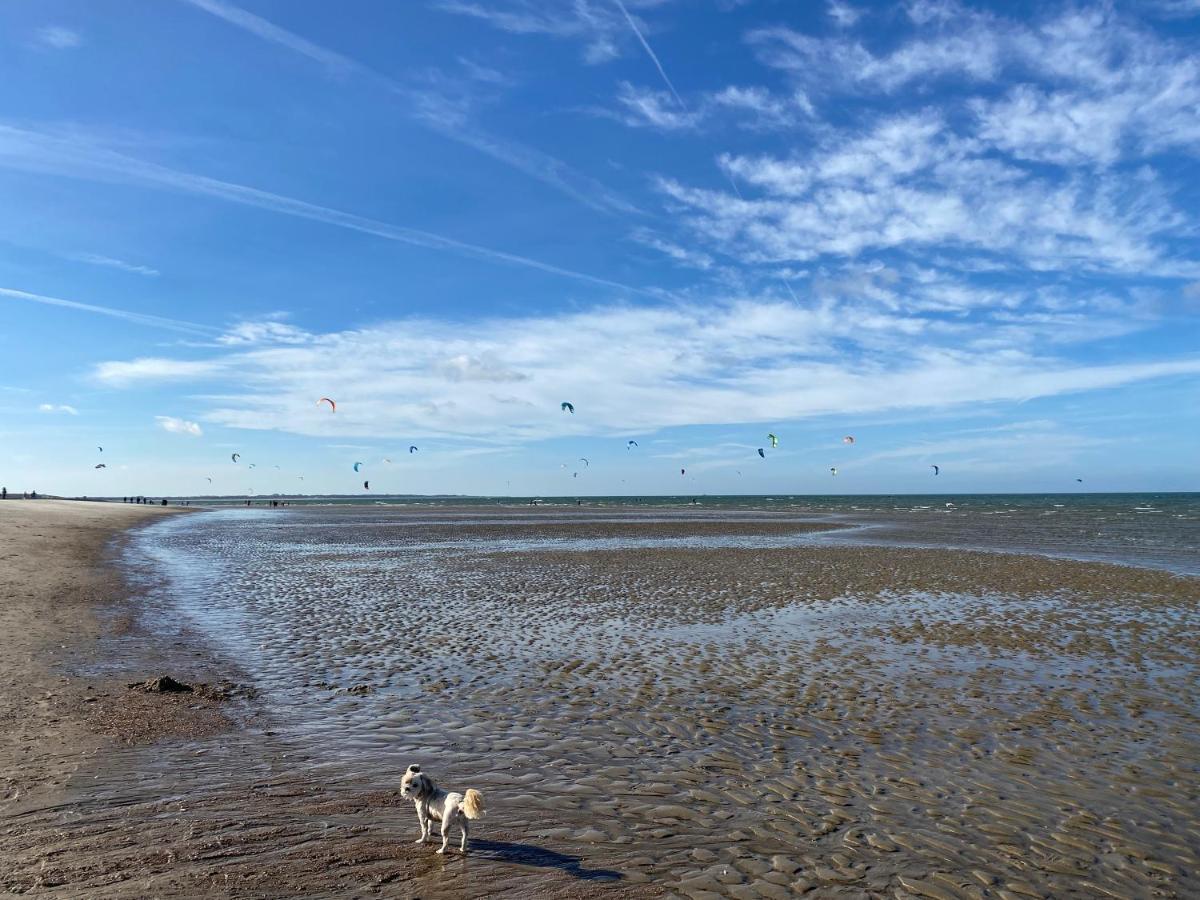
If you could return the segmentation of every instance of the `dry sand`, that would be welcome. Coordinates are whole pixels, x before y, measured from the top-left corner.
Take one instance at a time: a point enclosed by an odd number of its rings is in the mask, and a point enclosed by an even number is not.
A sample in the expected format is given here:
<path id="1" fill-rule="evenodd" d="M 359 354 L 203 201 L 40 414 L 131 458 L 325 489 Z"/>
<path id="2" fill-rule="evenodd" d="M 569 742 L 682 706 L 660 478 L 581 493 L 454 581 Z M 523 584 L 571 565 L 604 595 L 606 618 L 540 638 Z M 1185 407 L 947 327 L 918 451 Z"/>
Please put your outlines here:
<path id="1" fill-rule="evenodd" d="M 20 729 L 26 743 L 64 742 L 18 767 L 21 795 L 0 810 L 0 872 L 9 890 L 91 896 L 574 896 L 999 898 L 1200 896 L 1200 714 L 1197 707 L 1200 581 L 1147 570 L 997 554 L 887 548 L 526 550 L 502 553 L 445 550 L 418 573 L 381 565 L 371 589 L 425 622 L 432 634 L 454 634 L 461 666 L 394 654 L 390 617 L 364 614 L 359 601 L 330 604 L 340 576 L 324 559 L 291 560 L 258 577 L 312 588 L 305 594 L 285 593 L 291 629 L 280 627 L 268 652 L 320 675 L 356 653 L 377 693 L 356 697 L 320 689 L 295 715 L 330 724 L 305 736 L 271 720 L 271 700 L 202 704 L 137 694 L 132 721 L 175 721 L 144 710 L 185 707 L 190 716 L 163 731 L 98 737 L 88 731 L 111 720 L 87 714 L 86 683 L 61 673 L 105 661 L 117 645 L 137 667 L 111 673 L 108 705 L 124 707 L 123 682 L 168 670 L 195 680 L 243 677 L 182 630 L 144 627 L 160 611 L 114 598 L 121 588 L 96 565 L 99 545 L 79 539 L 76 563 L 55 563 L 44 593 L 29 589 L 4 624 L 35 622 L 4 681 L 72 697 Z M 356 765 L 355 742 L 400 746 L 455 786 L 482 787 L 492 806 L 470 857 L 444 859 L 412 844 L 413 812 L 393 789 L 397 773 Z M 495 525 L 414 530 L 414 542 L 495 534 Z M 49 609 L 63 578 L 73 578 L 75 598 L 54 618 Z M 41 529 L 26 565 L 33 578 L 52 548 Z M 773 526 L 709 524 L 703 533 L 771 533 Z M 686 525 L 640 523 L 638 534 L 675 537 Z M 339 748 L 339 722 L 356 723 L 355 704 L 370 710 L 369 729 L 349 725 Z M 593 534 L 610 537 L 629 528 L 598 520 Z M 56 644 L 70 658 L 46 660 L 36 650 Z M 114 626 L 139 636 L 135 642 L 101 633 Z M 204 737 L 225 720 L 244 726 Z M 134 737 L 159 743 L 114 750 Z M 277 609 L 247 610 L 273 622 Z"/>

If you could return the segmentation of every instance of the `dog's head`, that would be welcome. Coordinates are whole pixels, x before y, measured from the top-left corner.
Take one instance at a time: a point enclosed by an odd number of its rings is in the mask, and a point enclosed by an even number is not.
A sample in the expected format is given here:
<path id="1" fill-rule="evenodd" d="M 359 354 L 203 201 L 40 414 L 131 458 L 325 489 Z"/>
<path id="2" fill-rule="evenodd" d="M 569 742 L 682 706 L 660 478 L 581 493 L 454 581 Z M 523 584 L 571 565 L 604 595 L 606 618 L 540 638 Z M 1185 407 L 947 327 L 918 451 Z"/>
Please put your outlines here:
<path id="1" fill-rule="evenodd" d="M 432 791 L 432 782 L 430 778 L 422 773 L 419 765 L 413 764 L 408 767 L 401 781 L 401 796 L 407 799 L 414 799 L 418 800 Z"/>

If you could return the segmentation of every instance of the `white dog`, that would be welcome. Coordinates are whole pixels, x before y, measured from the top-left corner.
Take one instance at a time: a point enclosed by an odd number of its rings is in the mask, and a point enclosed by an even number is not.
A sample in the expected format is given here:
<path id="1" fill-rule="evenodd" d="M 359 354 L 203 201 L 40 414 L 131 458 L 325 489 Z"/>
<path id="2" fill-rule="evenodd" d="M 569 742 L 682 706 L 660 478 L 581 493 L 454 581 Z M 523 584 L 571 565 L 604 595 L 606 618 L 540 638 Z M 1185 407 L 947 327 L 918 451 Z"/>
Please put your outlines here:
<path id="1" fill-rule="evenodd" d="M 437 852 L 444 855 L 448 844 L 451 828 L 457 825 L 461 832 L 460 852 L 467 853 L 468 821 L 482 817 L 485 811 L 483 794 L 474 789 L 467 789 L 464 793 L 450 792 L 438 787 L 429 776 L 421 773 L 419 765 L 409 765 L 401 783 L 401 796 L 414 802 L 422 834 L 415 843 L 424 843 L 429 840 L 432 830 L 432 821 L 441 821 L 442 846 Z"/>

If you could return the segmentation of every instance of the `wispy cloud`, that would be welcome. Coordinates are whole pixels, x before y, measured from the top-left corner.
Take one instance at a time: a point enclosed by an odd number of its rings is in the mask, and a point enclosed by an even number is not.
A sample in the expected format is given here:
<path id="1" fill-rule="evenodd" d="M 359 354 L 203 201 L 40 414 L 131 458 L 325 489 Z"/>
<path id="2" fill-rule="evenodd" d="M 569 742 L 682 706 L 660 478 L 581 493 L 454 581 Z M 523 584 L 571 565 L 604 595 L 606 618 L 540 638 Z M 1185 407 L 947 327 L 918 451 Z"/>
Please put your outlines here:
<path id="1" fill-rule="evenodd" d="M 43 403 L 38 406 L 39 411 L 45 413 L 60 413 L 75 416 L 79 414 L 75 407 L 65 404 L 59 404 Z"/>
<path id="2" fill-rule="evenodd" d="M 708 254 L 683 247 L 649 229 L 641 228 L 634 230 L 631 234 L 632 239 L 643 245 L 656 250 L 683 266 L 703 270 L 712 269 L 715 260 Z"/>
<path id="3" fill-rule="evenodd" d="M 422 230 L 393 224 L 248 186 L 173 169 L 154 163 L 137 159 L 72 137 L 62 137 L 0 125 L 0 165 L 22 170 L 93 180 L 127 182 L 222 200 L 376 236 L 387 240 L 535 270 L 585 283 L 626 291 L 652 294 L 653 292 L 550 264 L 524 256 L 469 243 Z"/>
<path id="4" fill-rule="evenodd" d="M 719 90 L 701 95 L 690 106 L 680 106 L 668 92 L 637 87 L 627 82 L 621 82 L 616 98 L 620 108 L 616 113 L 605 109 L 593 109 L 596 114 L 616 119 L 632 127 L 646 127 L 666 132 L 696 130 L 702 126 L 718 121 L 720 116 L 735 117 L 739 127 L 759 131 L 785 129 L 810 120 L 816 113 L 804 92 L 797 91 L 789 96 L 779 96 L 762 87 L 730 85 Z"/>
<path id="5" fill-rule="evenodd" d="M 882 462 L 915 460 L 926 465 L 938 464 L 944 477 L 958 470 L 968 469 L 973 477 L 979 472 L 1016 471 L 1028 470 L 1031 466 L 1057 468 L 1077 458 L 1081 452 L 1113 443 L 1112 439 L 1076 433 L 1051 423 L 1018 424 L 1014 426 L 1002 426 L 991 429 L 991 433 L 965 437 L 946 436 L 934 441 L 906 444 L 855 457 L 842 465 L 849 470 L 868 468 Z M 1036 458 L 1031 460 L 1028 451 L 1031 446 L 1037 446 Z"/>
<path id="6" fill-rule="evenodd" d="M 467 146 L 548 185 L 575 200 L 594 209 L 609 212 L 636 212 L 634 205 L 596 180 L 575 170 L 565 162 L 536 148 L 485 131 L 471 121 L 472 97 L 461 82 L 439 71 L 427 73 L 420 82 L 404 82 L 377 71 L 341 53 L 319 45 L 246 10 L 221 0 L 182 0 L 260 38 L 313 60 L 335 75 L 345 77 L 354 76 L 403 101 L 399 106 L 417 121 L 446 138 Z M 496 86 L 505 84 L 504 76 L 472 61 L 462 60 L 461 64 L 469 81 Z"/>
<path id="7" fill-rule="evenodd" d="M 839 0 L 830 0 L 827 5 L 827 11 L 829 16 L 838 27 L 845 28 L 853 27 L 864 14 L 863 10 Z"/>
<path id="8" fill-rule="evenodd" d="M 106 316 L 149 327 L 161 328 L 190 334 L 212 337 L 219 333 L 217 329 L 194 323 L 153 315 L 74 301 L 8 288 L 0 288 L 0 297 L 16 301 L 23 301 L 64 308 Z"/>
<path id="9" fill-rule="evenodd" d="M 161 429 L 170 433 L 179 434 L 195 437 L 200 437 L 203 433 L 201 427 L 198 423 L 174 417 L 161 415 L 154 418 Z"/>
<path id="10" fill-rule="evenodd" d="M 635 87 L 627 82 L 622 82 L 616 99 L 623 109 L 621 120 L 630 125 L 646 125 L 665 131 L 688 129 L 697 126 L 703 117 L 701 112 L 694 113 L 679 105 L 669 93 Z"/>
<path id="11" fill-rule="evenodd" d="M 121 271 L 148 277 L 156 277 L 160 275 L 159 271 L 148 266 L 131 263 L 116 258 L 95 254 L 74 254 L 70 258 L 77 261 L 93 265 L 117 269 Z"/>
<path id="12" fill-rule="evenodd" d="M 584 60 L 590 64 L 608 62 L 620 55 L 621 37 L 626 27 L 624 4 L 620 9 L 609 0 L 489 0 L 483 3 L 472 0 L 435 0 L 435 6 L 443 11 L 477 19 L 510 34 L 543 35 L 561 39 L 582 41 L 584 48 Z M 636 7 L 659 5 L 663 0 L 641 0 Z"/>
<path id="13" fill-rule="evenodd" d="M 824 39 L 779 26 L 755 29 L 747 37 L 765 64 L 781 70 L 819 96 L 882 93 L 891 96 L 917 82 L 927 87 L 936 80 L 958 97 L 979 86 L 990 88 L 968 101 L 978 120 L 978 138 L 1019 158 L 1064 165 L 1083 163 L 1111 164 L 1123 156 L 1144 156 L 1172 148 L 1200 151 L 1200 125 L 1194 112 L 1200 102 L 1200 63 L 1193 48 L 1146 29 L 1108 6 L 1059 10 L 1028 21 L 1016 21 L 951 3 L 910 5 L 915 30 L 885 53 L 875 53 L 859 42 L 840 36 Z"/>
<path id="14" fill-rule="evenodd" d="M 795 156 L 722 156 L 721 166 L 756 192 L 756 197 L 688 187 L 670 179 L 660 182 L 664 192 L 691 212 L 688 220 L 698 234 L 748 263 L 813 260 L 826 255 L 852 257 L 865 252 L 896 248 L 924 252 L 940 247 L 985 251 L 1026 269 L 1181 274 L 1195 267 L 1168 261 L 1167 238 L 1183 233 L 1185 222 L 1152 171 L 1068 181 L 998 159 L 972 138 L 956 135 L 939 113 L 925 111 L 878 120 L 867 132 L 835 134 Z"/>
<path id="15" fill-rule="evenodd" d="M 73 49 L 79 47 L 82 43 L 82 37 L 79 32 L 62 26 L 53 25 L 40 28 L 37 33 L 37 39 L 42 44 L 57 50 Z"/>

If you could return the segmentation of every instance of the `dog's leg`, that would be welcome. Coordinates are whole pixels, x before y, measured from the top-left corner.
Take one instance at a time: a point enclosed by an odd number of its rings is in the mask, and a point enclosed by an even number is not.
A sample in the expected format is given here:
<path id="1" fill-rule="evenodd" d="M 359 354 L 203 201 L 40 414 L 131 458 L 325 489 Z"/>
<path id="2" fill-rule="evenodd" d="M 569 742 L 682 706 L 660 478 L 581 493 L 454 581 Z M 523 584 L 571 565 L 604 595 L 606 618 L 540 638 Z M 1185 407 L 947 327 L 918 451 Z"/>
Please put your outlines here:
<path id="1" fill-rule="evenodd" d="M 421 832 L 420 837 L 414 842 L 420 844 L 427 842 L 431 830 L 429 818 L 421 806 L 417 804 L 417 813 Z"/>
<path id="2" fill-rule="evenodd" d="M 450 830 L 453 822 L 453 818 L 446 810 L 441 823 L 442 844 L 437 853 L 444 855 L 448 845 Z"/>
<path id="3" fill-rule="evenodd" d="M 459 818 L 459 822 L 461 833 L 460 850 L 463 854 L 467 854 L 468 834 L 468 822 L 467 817 L 463 816 Z"/>

